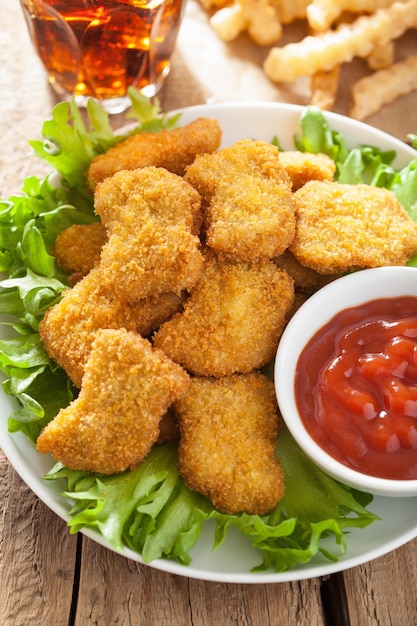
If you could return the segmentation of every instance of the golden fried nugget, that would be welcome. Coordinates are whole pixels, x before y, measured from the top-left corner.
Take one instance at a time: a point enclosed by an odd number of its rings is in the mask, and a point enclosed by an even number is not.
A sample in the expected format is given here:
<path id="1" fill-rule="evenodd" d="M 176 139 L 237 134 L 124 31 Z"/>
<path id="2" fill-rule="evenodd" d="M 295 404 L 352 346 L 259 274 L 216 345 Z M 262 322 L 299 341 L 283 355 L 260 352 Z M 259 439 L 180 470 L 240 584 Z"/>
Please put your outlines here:
<path id="1" fill-rule="evenodd" d="M 284 495 L 284 478 L 280 460 L 275 457 L 276 441 L 281 425 L 278 413 L 273 383 L 265 376 L 256 372 L 244 375 L 238 374 L 220 379 L 208 378 L 192 378 L 189 389 L 183 397 L 173 404 L 178 417 L 180 430 L 179 469 L 188 487 L 208 497 L 217 509 L 228 514 L 243 512 L 251 514 L 264 514 L 274 508 Z"/>
<path id="2" fill-rule="evenodd" d="M 296 234 L 290 250 L 301 264 L 323 274 L 340 273 L 355 269 L 391 265 L 404 265 L 417 249 L 417 224 L 412 221 L 392 192 L 384 188 L 375 187 L 364 184 L 352 185 L 326 181 L 310 181 L 294 194 L 297 210 L 297 225 Z"/>
<path id="3" fill-rule="evenodd" d="M 200 221 L 200 197 L 193 187 L 182 178 L 162 168 L 150 167 L 134 170 L 124 170 L 98 184 L 95 195 L 95 209 L 108 230 L 108 242 L 103 246 L 100 262 L 103 283 L 109 291 L 125 302 L 166 292 L 174 292 L 178 294 L 183 290 L 188 290 L 194 285 L 201 271 L 203 260 L 200 251 L 200 241 L 196 233 L 196 222 Z"/>
<path id="4" fill-rule="evenodd" d="M 284 168 L 292 182 L 292 188 L 294 192 L 310 180 L 333 180 L 336 169 L 335 162 L 325 154 L 316 154 L 298 151 L 287 151 L 279 153 L 280 162 Z"/>
<path id="5" fill-rule="evenodd" d="M 307 293 L 313 293 L 329 282 L 338 277 L 333 274 L 327 275 L 320 274 L 309 268 L 302 265 L 295 257 L 292 253 L 287 250 L 284 254 L 272 260 L 280 269 L 284 270 L 294 279 L 294 288 Z"/>
<path id="6" fill-rule="evenodd" d="M 267 260 L 254 264 L 227 260 L 219 261 L 213 253 L 207 253 L 202 275 L 185 303 L 183 312 L 177 314 L 161 326 L 154 338 L 154 344 L 161 349 L 173 360 L 180 363 L 189 371 L 198 375 L 219 377 L 238 372 L 247 373 L 266 364 L 274 355 L 286 320 L 286 315 L 292 305 L 294 294 L 293 282 L 286 272 L 277 268 L 272 261 Z"/>
<path id="7" fill-rule="evenodd" d="M 218 252 L 238 260 L 253 261 L 277 256 L 285 250 L 294 236 L 295 220 L 290 181 L 278 158 L 278 149 L 271 144 L 257 140 L 243 140 L 212 155 L 200 155 L 186 170 L 185 179 L 202 195 L 205 212 L 205 227 L 207 244 Z"/>
<path id="8" fill-rule="evenodd" d="M 52 457 L 70 468 L 109 474 L 118 473 L 135 466 L 142 461 L 158 438 L 160 421 L 170 405 L 187 391 L 189 384 L 189 377 L 181 367 L 171 361 L 161 352 L 152 348 L 150 342 L 135 333 L 123 329 L 113 330 L 106 329 L 97 332 L 86 367 L 80 394 L 67 408 L 61 409 L 57 416 L 48 424 L 37 439 L 37 450 L 42 453 L 51 453 Z"/>
<path id="9" fill-rule="evenodd" d="M 161 419 L 159 423 L 159 430 L 158 443 L 174 442 L 178 442 L 180 437 L 178 423 L 176 415 L 172 407 L 171 406 Z"/>
<path id="10" fill-rule="evenodd" d="M 64 230 L 57 236 L 54 247 L 53 253 L 59 266 L 69 275 L 69 282 L 73 285 L 90 271 L 94 266 L 98 264 L 102 247 L 107 240 L 107 235 L 104 225 L 100 222 L 96 222 L 89 224 L 75 224 Z"/>
<path id="11" fill-rule="evenodd" d="M 99 182 L 121 170 L 127 170 L 150 166 L 163 167 L 170 171 L 179 175 L 183 175 L 186 166 L 192 162 L 198 154 L 214 152 L 220 145 L 222 133 L 219 123 L 216 119 L 200 118 L 184 126 L 173 129 L 154 133 L 150 132 L 143 132 L 132 136 L 110 148 L 107 152 L 94 158 L 91 162 L 87 174 L 89 186 L 93 191 Z"/>
<path id="12" fill-rule="evenodd" d="M 157 301 L 141 300 L 137 302 L 125 303 L 109 295 L 102 285 L 100 267 L 97 266 L 71 289 L 67 289 L 59 303 L 48 309 L 39 326 L 39 333 L 48 354 L 58 365 L 64 369 L 77 388 L 81 387 L 84 369 L 90 354 L 92 344 L 98 330 L 104 328 L 112 329 L 123 328 L 147 335 L 181 307 L 181 298 L 172 293 L 162 294 Z"/>

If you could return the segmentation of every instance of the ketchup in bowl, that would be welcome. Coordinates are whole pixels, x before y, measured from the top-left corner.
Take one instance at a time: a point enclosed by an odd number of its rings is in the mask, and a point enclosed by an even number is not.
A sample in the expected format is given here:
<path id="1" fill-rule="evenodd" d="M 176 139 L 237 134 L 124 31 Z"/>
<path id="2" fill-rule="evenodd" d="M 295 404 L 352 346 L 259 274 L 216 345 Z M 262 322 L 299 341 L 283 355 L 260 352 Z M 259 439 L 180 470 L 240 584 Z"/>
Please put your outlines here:
<path id="1" fill-rule="evenodd" d="M 315 334 L 301 351 L 295 371 L 295 399 L 298 411 L 306 429 L 319 446 L 341 463 L 359 472 L 382 478 L 408 480 L 417 479 L 417 296 L 401 296 L 393 298 L 379 298 L 345 309 L 338 313 Z"/>

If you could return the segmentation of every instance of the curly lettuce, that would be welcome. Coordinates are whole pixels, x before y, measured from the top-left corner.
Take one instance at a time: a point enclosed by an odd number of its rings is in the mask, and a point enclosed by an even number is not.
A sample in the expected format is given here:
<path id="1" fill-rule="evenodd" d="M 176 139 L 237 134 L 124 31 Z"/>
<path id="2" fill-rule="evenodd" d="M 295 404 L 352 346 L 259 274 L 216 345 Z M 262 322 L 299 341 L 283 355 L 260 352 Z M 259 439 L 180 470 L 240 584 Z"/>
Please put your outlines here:
<path id="1" fill-rule="evenodd" d="M 347 550 L 345 528 L 366 526 L 379 518 L 365 508 L 372 500 L 371 496 L 354 491 L 332 479 L 313 464 L 297 446 L 285 428 L 279 439 L 277 453 L 282 459 L 286 484 L 286 495 L 273 511 L 264 516 L 244 514 L 225 515 L 217 511 L 206 498 L 187 489 L 178 471 L 176 445 L 168 444 L 155 446 L 145 460 L 134 470 L 112 476 L 100 476 L 66 468 L 59 463 L 45 476 L 49 480 L 64 479 L 66 486 L 64 495 L 73 501 L 69 524 L 72 533 L 85 528 L 97 530 L 116 550 L 123 552 L 126 546 L 139 553 L 146 564 L 157 558 L 173 559 L 186 566 L 191 562 L 190 551 L 199 539 L 203 523 L 210 518 L 216 521 L 213 549 L 218 549 L 223 543 L 230 527 L 236 527 L 259 552 L 260 562 L 255 571 L 272 570 L 279 572 L 285 571 L 299 564 L 308 563 L 318 552 L 334 562 Z M 330 535 L 336 540 L 332 551 L 322 546 L 322 540 Z"/>

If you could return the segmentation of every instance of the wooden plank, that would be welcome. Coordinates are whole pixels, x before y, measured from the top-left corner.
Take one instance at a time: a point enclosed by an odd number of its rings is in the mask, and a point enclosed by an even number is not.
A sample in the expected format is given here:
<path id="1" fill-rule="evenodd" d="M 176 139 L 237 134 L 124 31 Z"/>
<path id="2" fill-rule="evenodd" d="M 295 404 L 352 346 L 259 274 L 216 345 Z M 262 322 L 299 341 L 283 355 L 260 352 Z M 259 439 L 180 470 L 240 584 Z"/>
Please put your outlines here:
<path id="1" fill-rule="evenodd" d="M 416 623 L 417 617 L 417 539 L 384 557 L 345 572 L 344 577 L 346 598 L 351 626 L 409 626 Z"/>
<path id="2" fill-rule="evenodd" d="M 109 626 L 116 624 L 121 626 L 133 624 L 143 626 L 187 626 L 191 624 L 190 607 L 188 602 L 187 579 L 167 574 L 140 564 L 110 551 L 84 536 L 80 574 L 80 584 L 74 626 L 87 626 L 91 624 L 98 626 Z"/>
<path id="3" fill-rule="evenodd" d="M 80 577 L 80 586 L 74 624 L 78 626 L 96 625 L 101 626 L 132 624 L 143 626 L 200 626 L 214 625 L 219 626 L 287 626 L 324 626 L 320 595 L 320 579 L 295 583 L 268 585 L 221 584 L 185 578 L 165 573 L 150 567 L 146 567 L 107 550 L 84 537 Z"/>
<path id="4" fill-rule="evenodd" d="M 0 607 L 1 623 L 8 626 L 34 624 L 45 626 L 67 626 L 71 607 L 77 538 L 70 535 L 65 523 L 42 503 L 21 480 L 2 455 L 0 461 L 0 500 L 2 504 L 2 515 L 0 519 L 1 556 L 0 565 Z"/>
<path id="5" fill-rule="evenodd" d="M 255 585 L 221 584 L 190 580 L 190 601 L 193 618 L 193 626 L 204 626 L 208 624 L 215 624 L 219 626 L 286 626 L 321 626 L 325 624 L 322 611 L 320 593 L 320 579 L 313 579 L 305 581 L 279 584 Z"/>

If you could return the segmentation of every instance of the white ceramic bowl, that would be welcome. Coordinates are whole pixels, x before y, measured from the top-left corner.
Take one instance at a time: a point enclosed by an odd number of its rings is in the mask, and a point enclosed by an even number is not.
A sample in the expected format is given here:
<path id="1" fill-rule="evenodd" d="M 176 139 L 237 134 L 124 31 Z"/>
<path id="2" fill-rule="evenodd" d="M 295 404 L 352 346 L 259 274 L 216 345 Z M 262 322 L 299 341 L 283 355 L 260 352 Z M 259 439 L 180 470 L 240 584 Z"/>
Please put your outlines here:
<path id="1" fill-rule="evenodd" d="M 409 295 L 417 297 L 417 267 L 384 267 L 359 271 L 335 280 L 311 296 L 299 309 L 291 319 L 284 332 L 278 348 L 275 364 L 275 385 L 277 397 L 282 416 L 289 430 L 302 449 L 320 468 L 339 481 L 361 490 L 378 495 L 393 497 L 417 496 L 417 480 L 397 480 L 374 477 L 355 470 L 343 464 L 331 456 L 315 442 L 305 427 L 298 411 L 295 396 L 294 381 L 299 356 L 308 341 L 328 322 L 342 310 L 380 298 L 392 298 Z"/>

